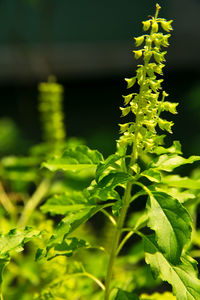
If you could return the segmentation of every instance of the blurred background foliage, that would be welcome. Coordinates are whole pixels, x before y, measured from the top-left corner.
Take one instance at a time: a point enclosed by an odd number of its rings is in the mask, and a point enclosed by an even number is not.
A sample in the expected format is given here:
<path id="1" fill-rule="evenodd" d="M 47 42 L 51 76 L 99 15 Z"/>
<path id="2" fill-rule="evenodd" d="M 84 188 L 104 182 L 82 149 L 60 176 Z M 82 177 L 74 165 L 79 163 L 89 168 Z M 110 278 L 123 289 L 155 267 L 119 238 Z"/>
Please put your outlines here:
<path id="1" fill-rule="evenodd" d="M 141 21 L 154 13 L 155 1 L 151 0 L 136 1 L 130 0 L 75 1 L 57 0 L 0 0 L 0 78 L 1 106 L 0 117 L 4 119 L 0 122 L 1 145 L 1 154 L 25 152 L 28 145 L 33 144 L 41 140 L 40 124 L 37 109 L 38 83 L 47 79 L 48 75 L 54 74 L 65 89 L 64 102 L 67 132 L 69 136 L 78 136 L 84 138 L 90 147 L 97 148 L 107 155 L 115 149 L 115 140 L 118 136 L 118 124 L 120 120 L 120 112 L 118 108 L 122 102 L 121 95 L 126 93 L 124 78 L 134 73 L 136 66 L 132 53 L 134 46 L 133 36 L 141 35 L 142 31 Z M 165 18 L 174 20 L 174 31 L 170 40 L 171 45 L 167 57 L 167 66 L 164 71 L 165 89 L 170 95 L 171 101 L 180 102 L 178 109 L 179 115 L 175 116 L 174 137 L 182 142 L 185 155 L 198 154 L 200 147 L 200 127 L 199 123 L 200 111 L 200 22 L 198 16 L 200 8 L 200 2 L 196 0 L 187 1 L 169 0 L 159 0 L 162 9 L 161 13 Z M 14 137 L 6 140 L 5 136 Z M 13 131 L 10 136 L 7 131 Z"/>

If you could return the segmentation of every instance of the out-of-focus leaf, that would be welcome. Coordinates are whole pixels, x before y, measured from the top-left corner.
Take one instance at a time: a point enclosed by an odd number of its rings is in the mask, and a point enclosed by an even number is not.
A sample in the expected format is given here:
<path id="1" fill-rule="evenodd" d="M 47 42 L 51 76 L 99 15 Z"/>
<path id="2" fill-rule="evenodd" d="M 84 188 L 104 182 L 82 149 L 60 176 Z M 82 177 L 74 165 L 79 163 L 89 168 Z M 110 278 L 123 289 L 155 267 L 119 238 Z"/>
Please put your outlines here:
<path id="1" fill-rule="evenodd" d="M 187 177 L 182 177 L 178 175 L 171 175 L 167 176 L 163 176 L 162 178 L 162 182 L 170 186 L 174 187 L 190 189 L 200 189 L 200 180 L 197 180 L 191 179 Z"/>
<path id="2" fill-rule="evenodd" d="M 171 153 L 171 154 L 175 153 L 178 154 L 182 154 L 181 147 L 181 145 L 179 141 L 174 141 L 172 146 L 168 148 L 165 148 L 161 146 L 156 147 L 153 151 L 155 154 L 159 155 L 167 153 Z"/>
<path id="3" fill-rule="evenodd" d="M 162 293 L 156 293 L 158 292 L 154 293 L 150 295 L 146 294 L 142 294 L 140 297 L 141 300 L 176 300 L 176 298 L 172 293 L 168 292 Z"/>
<path id="4" fill-rule="evenodd" d="M 196 262 L 192 258 L 186 257 L 182 257 L 180 263 L 175 265 L 170 263 L 160 250 L 156 242 L 154 235 L 143 237 L 144 243 L 146 260 L 147 264 L 150 264 L 153 273 L 155 277 L 160 277 L 163 281 L 167 281 L 171 284 L 173 288 L 173 292 L 176 296 L 177 300 L 193 300 L 200 299 L 200 281 L 197 276 L 197 271 Z"/>
<path id="5" fill-rule="evenodd" d="M 171 172 L 172 171 L 176 168 L 182 165 L 186 164 L 190 164 L 196 161 L 198 161 L 200 160 L 200 156 L 192 156 L 187 159 L 177 155 L 172 155 L 162 154 L 152 165 L 151 163 L 151 167 L 154 167 L 158 169 L 158 170 L 162 170 L 167 172 Z"/>
<path id="6" fill-rule="evenodd" d="M 191 219 L 186 209 L 182 205 L 179 201 L 164 193 L 160 192 L 152 192 L 152 196 L 149 197 L 147 205 L 147 209 L 149 220 L 148 225 L 151 229 L 155 231 L 157 242 L 160 248 L 170 262 L 176 264 L 180 262 L 180 258 L 183 249 L 185 245 L 189 242 L 191 234 Z"/>
<path id="7" fill-rule="evenodd" d="M 71 171 L 75 172 L 80 171 L 84 169 L 92 169 L 94 173 L 95 172 L 96 168 L 99 163 L 103 161 L 103 156 L 96 150 L 92 150 L 87 147 L 88 146 L 77 146 L 76 148 L 66 149 L 61 156 L 57 156 L 43 163 L 42 166 L 47 168 L 51 171 L 53 171 L 53 172 L 58 170 Z"/>
<path id="8" fill-rule="evenodd" d="M 23 247 L 25 243 L 26 243 L 32 239 L 39 236 L 40 235 L 40 231 L 34 230 L 30 227 L 27 227 L 23 230 L 19 230 L 15 229 L 11 230 L 6 234 L 5 235 L 1 234 L 0 237 L 0 285 L 2 281 L 2 273 L 5 267 L 9 262 L 10 260 L 10 256 L 13 251 L 15 252 L 19 252 L 23 251 Z"/>
<path id="9" fill-rule="evenodd" d="M 74 212 L 79 211 L 86 208 L 92 208 L 96 205 L 87 199 L 89 199 L 89 193 L 86 192 L 88 191 L 75 191 L 71 190 L 73 191 L 68 191 L 64 193 L 59 195 L 55 195 L 49 199 L 47 200 L 45 204 L 41 206 L 41 209 L 43 213 L 47 213 L 48 212 L 54 215 L 55 214 L 66 215 L 66 214 Z"/>
<path id="10" fill-rule="evenodd" d="M 115 298 L 115 300 L 139 300 L 139 297 L 135 294 L 121 290 L 122 289 L 119 289 L 117 294 Z"/>

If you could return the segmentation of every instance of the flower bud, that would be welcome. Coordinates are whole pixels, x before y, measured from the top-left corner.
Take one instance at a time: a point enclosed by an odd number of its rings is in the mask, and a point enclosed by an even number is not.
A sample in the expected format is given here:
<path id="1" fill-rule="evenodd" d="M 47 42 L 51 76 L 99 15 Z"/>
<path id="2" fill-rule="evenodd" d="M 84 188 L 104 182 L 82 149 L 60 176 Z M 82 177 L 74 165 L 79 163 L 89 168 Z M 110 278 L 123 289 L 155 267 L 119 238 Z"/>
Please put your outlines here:
<path id="1" fill-rule="evenodd" d="M 168 32 L 171 30 L 173 30 L 172 25 L 171 27 L 171 23 L 174 21 L 170 20 L 172 21 L 162 21 L 160 22 L 163 29 Z"/>
<path id="2" fill-rule="evenodd" d="M 135 56 L 135 59 L 139 59 L 142 55 L 142 50 L 137 50 L 139 51 L 133 51 Z"/>
<path id="3" fill-rule="evenodd" d="M 135 77 L 129 78 L 125 78 L 125 80 L 127 83 L 127 89 L 130 88 L 135 84 L 136 80 L 136 75 Z"/>
<path id="4" fill-rule="evenodd" d="M 133 38 L 135 39 L 136 47 L 140 46 L 143 42 L 144 40 L 144 36 L 139 36 L 141 37 Z"/>
<path id="5" fill-rule="evenodd" d="M 143 24 L 143 30 L 146 31 L 150 28 L 151 22 L 149 19 L 148 21 L 144 21 L 142 22 Z"/>
<path id="6" fill-rule="evenodd" d="M 153 33 L 159 32 L 158 31 L 158 23 L 156 22 L 155 21 L 152 25 L 152 29 Z"/>

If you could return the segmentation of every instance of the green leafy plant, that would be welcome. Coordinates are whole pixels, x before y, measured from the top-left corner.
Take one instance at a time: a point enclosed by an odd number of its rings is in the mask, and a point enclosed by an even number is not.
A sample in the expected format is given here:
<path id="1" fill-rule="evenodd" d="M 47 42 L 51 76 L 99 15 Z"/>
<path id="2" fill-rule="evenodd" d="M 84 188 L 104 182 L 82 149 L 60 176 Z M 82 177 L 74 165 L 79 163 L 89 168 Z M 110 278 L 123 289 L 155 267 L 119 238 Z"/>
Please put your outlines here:
<path id="1" fill-rule="evenodd" d="M 17 286 L 12 296 L 7 295 L 8 299 L 16 299 L 20 294 L 21 299 L 74 299 L 115 300 L 162 299 L 195 300 L 200 298 L 200 282 L 198 275 L 197 263 L 192 256 L 198 256 L 199 234 L 194 222 L 199 201 L 200 178 L 197 171 L 192 177 L 182 177 L 175 172 L 178 167 L 200 161 L 200 156 L 183 157 L 180 142 L 176 141 L 170 146 L 165 145 L 163 131 L 172 133 L 173 122 L 164 119 L 162 115 L 168 113 L 176 114 L 177 103 L 166 101 L 167 93 L 161 88 L 166 51 L 172 22 L 158 16 L 160 7 L 157 3 L 155 16 L 143 22 L 144 35 L 135 38 L 136 46 L 142 48 L 134 51 L 135 58 L 142 61 L 137 68 L 135 76 L 126 79 L 128 89 L 135 89 L 129 94 L 124 96 L 124 106 L 120 108 L 123 117 L 127 117 L 128 121 L 120 125 L 120 136 L 116 144 L 116 152 L 105 159 L 99 151 L 90 149 L 77 140 L 66 141 L 61 104 L 62 87 L 53 82 L 40 84 L 40 109 L 43 128 L 44 143 L 31 149 L 31 157 L 15 158 L 16 166 L 11 158 L 4 158 L 2 175 L 2 179 L 12 181 L 24 171 L 23 175 L 28 181 L 33 178 L 37 187 L 31 197 L 19 211 L 8 197 L 2 186 L 1 201 L 4 206 L 1 219 L 6 220 L 5 210 L 11 217 L 11 227 L 1 235 L 0 259 L 1 283 L 3 270 L 7 266 L 8 272 L 4 271 L 5 277 L 5 285 L 9 286 L 14 277 L 5 274 L 13 274 L 13 269 L 33 259 L 32 253 L 36 252 L 36 262 L 32 262 L 30 269 L 35 267 L 39 271 L 35 279 L 36 283 L 24 281 L 28 286 L 24 294 Z M 33 249 L 19 258 L 15 253 L 22 250 L 23 245 L 31 239 Z M 172 286 L 172 290 L 161 293 L 152 293 L 165 280 Z M 24 195 L 29 190 L 23 185 Z M 101 227 L 95 226 L 99 219 Z M 35 177 L 27 174 L 34 171 Z M 15 166 L 15 174 L 10 173 Z M 40 211 L 36 209 L 41 202 Z M 36 169 L 41 164 L 41 170 Z M 151 276 L 150 267 L 154 277 Z"/>

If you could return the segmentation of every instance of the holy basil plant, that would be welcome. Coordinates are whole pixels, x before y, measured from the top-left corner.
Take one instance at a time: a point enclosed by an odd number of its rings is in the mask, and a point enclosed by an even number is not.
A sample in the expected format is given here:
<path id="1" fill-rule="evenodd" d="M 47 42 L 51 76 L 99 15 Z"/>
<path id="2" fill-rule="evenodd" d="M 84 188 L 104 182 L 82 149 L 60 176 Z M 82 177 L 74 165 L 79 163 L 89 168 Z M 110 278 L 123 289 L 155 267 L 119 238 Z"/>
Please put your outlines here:
<path id="1" fill-rule="evenodd" d="M 32 300 L 60 299 L 81 300 L 151 300 L 195 300 L 200 299 L 200 282 L 198 275 L 197 263 L 193 257 L 199 257 L 200 234 L 196 224 L 196 213 L 200 198 L 200 173 L 196 172 L 192 177 L 178 175 L 178 167 L 200 161 L 200 156 L 183 157 L 180 142 L 175 140 L 171 145 L 164 144 L 165 133 L 172 133 L 173 122 L 163 118 L 169 113 L 175 114 L 178 103 L 166 101 L 168 95 L 162 88 L 162 78 L 166 52 L 173 22 L 157 16 L 161 7 L 157 4 L 155 16 L 143 22 L 144 35 L 135 38 L 137 50 L 133 50 L 135 58 L 139 60 L 135 76 L 125 79 L 131 92 L 123 96 L 122 117 L 127 117 L 127 122 L 120 124 L 120 136 L 116 143 L 116 152 L 105 159 L 98 150 L 91 150 L 78 139 L 67 139 L 63 120 L 62 101 L 63 87 L 50 78 L 48 83 L 40 84 L 39 108 L 43 132 L 43 143 L 32 148 L 26 157 L 4 157 L 0 163 L 0 199 L 2 206 L 0 210 L 0 288 L 0 297 L 9 300 L 21 299 Z"/>
<path id="2" fill-rule="evenodd" d="M 143 240 L 145 259 L 146 263 L 150 266 L 154 276 L 168 282 L 172 287 L 172 292 L 178 300 L 200 299 L 200 281 L 197 273 L 197 263 L 189 254 L 192 230 L 192 220 L 186 206 L 191 197 L 191 190 L 200 189 L 199 182 L 187 177 L 182 177 L 174 173 L 179 166 L 192 163 L 200 160 L 200 156 L 183 157 L 180 143 L 176 141 L 169 147 L 165 146 L 164 140 L 165 136 L 162 132 L 172 133 L 173 122 L 162 118 L 162 112 L 177 113 L 176 108 L 178 103 L 165 101 L 168 95 L 162 88 L 162 71 L 164 67 L 166 51 L 172 27 L 171 22 L 157 16 L 161 7 L 157 3 L 155 16 L 143 22 L 144 35 L 135 38 L 136 46 L 141 49 L 133 51 L 135 58 L 140 60 L 135 76 L 126 79 L 128 89 L 134 89 L 130 93 L 124 96 L 124 105 L 121 109 L 123 118 L 129 114 L 129 121 L 120 125 L 121 134 L 117 142 L 116 152 L 105 159 L 98 151 L 89 149 L 86 145 L 66 149 L 62 155 L 54 156 L 41 165 L 53 172 L 60 170 L 79 176 L 83 171 L 89 171 L 93 178 L 88 187 L 81 191 L 73 190 L 51 196 L 42 206 L 41 210 L 45 213 L 63 216 L 47 243 L 46 248 L 37 250 L 37 259 L 49 259 L 61 255 L 70 255 L 81 248 L 91 249 L 96 246 L 82 239 L 74 237 L 76 229 L 91 218 L 95 223 L 95 215 L 99 212 L 104 213 L 112 223 L 113 229 L 109 235 L 110 245 L 105 251 L 106 271 L 100 279 L 91 274 L 92 278 L 102 290 L 98 299 L 113 299 L 118 300 L 127 299 L 152 299 L 134 291 L 126 282 L 117 281 L 116 269 L 123 255 L 118 255 L 127 241 L 134 236 Z M 134 205 L 139 198 L 145 207 L 140 213 L 138 218 L 134 218 Z M 133 277 L 137 276 L 133 265 L 132 269 Z M 159 299 L 166 299 L 164 295 L 160 294 Z M 103 241 L 98 247 L 104 249 Z M 173 296 L 169 292 L 168 299 Z"/>

